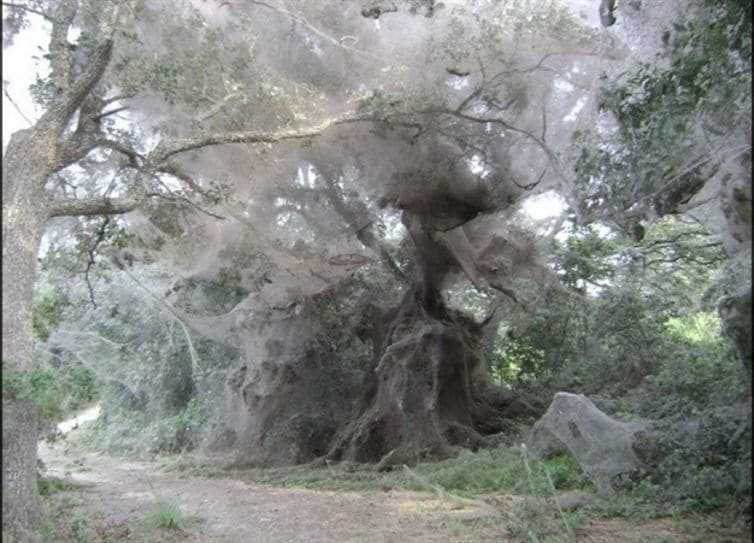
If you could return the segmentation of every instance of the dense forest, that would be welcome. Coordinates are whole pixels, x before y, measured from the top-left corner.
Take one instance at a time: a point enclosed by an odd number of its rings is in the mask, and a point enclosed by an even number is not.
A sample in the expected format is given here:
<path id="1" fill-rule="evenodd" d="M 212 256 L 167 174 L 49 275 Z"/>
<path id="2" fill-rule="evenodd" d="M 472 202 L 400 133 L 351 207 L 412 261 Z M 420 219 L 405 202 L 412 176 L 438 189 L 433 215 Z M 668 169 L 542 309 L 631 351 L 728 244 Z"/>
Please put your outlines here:
<path id="1" fill-rule="evenodd" d="M 609 0 L 16 0 L 3 5 L 3 68 L 4 112 L 19 120 L 3 134 L 2 504 L 4 540 L 27 541 L 751 541 L 751 1 Z M 398 515 L 389 504 L 418 502 L 410 516 Z M 126 486 L 129 470 L 139 470 L 148 486 Z M 64 423 L 87 409 L 90 421 Z"/>

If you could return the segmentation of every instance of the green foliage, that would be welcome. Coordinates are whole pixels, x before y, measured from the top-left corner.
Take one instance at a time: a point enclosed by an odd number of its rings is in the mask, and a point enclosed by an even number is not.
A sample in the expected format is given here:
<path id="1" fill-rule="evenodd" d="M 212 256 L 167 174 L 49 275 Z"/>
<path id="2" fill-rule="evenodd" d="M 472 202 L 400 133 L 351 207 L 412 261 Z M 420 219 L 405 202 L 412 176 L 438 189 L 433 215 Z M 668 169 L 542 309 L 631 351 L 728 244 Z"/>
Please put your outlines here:
<path id="1" fill-rule="evenodd" d="M 729 134 L 741 124 L 749 122 L 751 103 L 751 68 L 751 7 L 745 8 L 738 1 L 715 4 L 705 1 L 692 3 L 681 20 L 674 23 L 674 32 L 668 38 L 667 64 L 654 61 L 643 63 L 603 86 L 601 107 L 614 115 L 620 125 L 617 134 L 607 137 L 581 132 L 574 138 L 581 151 L 576 167 L 583 199 L 583 216 L 610 218 L 620 225 L 624 213 L 640 202 L 660 216 L 672 212 L 700 189 L 715 170 L 714 164 L 699 143 L 697 127 L 701 123 L 705 132 L 717 137 Z"/>
<path id="2" fill-rule="evenodd" d="M 66 396 L 65 397 L 62 404 L 62 409 L 64 413 L 69 413 L 83 408 L 93 403 L 98 397 L 98 384 L 94 373 L 90 369 L 78 364 L 67 364 L 59 368 L 59 377 L 61 381 L 61 386 Z"/>
<path id="3" fill-rule="evenodd" d="M 718 315 L 713 312 L 701 312 L 693 314 L 687 315 L 680 317 L 673 317 L 664 322 L 669 335 L 676 340 L 685 342 L 689 344 L 714 346 L 719 343 L 721 328 L 721 323 Z"/>
<path id="4" fill-rule="evenodd" d="M 68 300 L 60 290 L 48 287 L 41 289 L 35 293 L 32 320 L 32 329 L 36 338 L 42 341 L 46 341 L 52 330 L 58 326 L 62 321 L 64 308 L 68 305 Z"/>
<path id="5" fill-rule="evenodd" d="M 120 456 L 134 454 L 180 453 L 197 447 L 203 435 L 208 419 L 206 408 L 200 399 L 195 397 L 190 400 L 184 409 L 171 416 L 163 414 L 158 417 L 143 412 L 114 407 L 109 410 L 92 425 L 84 429 L 80 439 L 82 444 L 88 448 Z"/>
<path id="6" fill-rule="evenodd" d="M 94 375 L 90 370 L 78 364 L 66 364 L 56 368 L 46 363 L 40 363 L 28 372 L 17 372 L 12 365 L 4 362 L 2 373 L 4 398 L 15 398 L 32 400 L 39 406 L 42 417 L 48 421 L 60 421 L 66 415 L 89 405 L 97 398 L 97 386 Z"/>
<path id="7" fill-rule="evenodd" d="M 358 111 L 364 113 L 387 113 L 394 109 L 401 104 L 401 100 L 394 96 L 387 93 L 382 89 L 375 89 L 369 94 L 359 100 L 357 107 Z"/>
<path id="8" fill-rule="evenodd" d="M 511 449 L 491 449 L 476 453 L 464 452 L 457 457 L 442 462 L 420 464 L 413 470 L 432 485 L 438 486 L 447 491 L 462 494 L 474 494 L 490 492 L 510 491 L 516 493 L 529 493 L 542 496 L 550 494 L 550 482 L 547 475 L 549 473 L 557 490 L 580 488 L 590 488 L 590 484 L 573 458 L 569 456 L 559 456 L 544 462 L 530 462 L 532 474 L 528 473 L 521 456 Z M 409 488 L 421 489 L 409 480 L 404 483 Z"/>
<path id="9" fill-rule="evenodd" d="M 195 448 L 208 419 L 204 406 L 198 398 L 194 397 L 188 403 L 185 408 L 173 417 L 165 417 L 155 420 L 145 431 L 145 437 L 148 441 L 151 452 L 163 452 L 174 453 Z"/>
<path id="10" fill-rule="evenodd" d="M 552 476 L 548 467 L 543 462 L 536 462 L 528 457 L 527 449 L 522 449 L 521 456 L 529 486 L 531 495 L 514 505 L 511 512 L 512 521 L 508 525 L 508 532 L 514 536 L 525 537 L 529 541 L 575 541 L 574 527 L 581 519 L 581 515 L 566 514 L 554 499 L 557 488 L 556 479 Z M 537 477 L 538 472 L 544 474 L 544 481 Z M 571 464 L 576 464 L 571 457 L 560 457 L 566 460 L 570 458 Z M 568 466 L 561 463 L 560 468 Z M 552 498 L 548 501 L 545 497 Z M 560 470 L 561 475 L 565 472 Z"/>
<path id="11" fill-rule="evenodd" d="M 385 473 L 374 472 L 374 467 L 348 464 L 334 464 L 320 468 L 303 467 L 265 468 L 244 471 L 242 476 L 256 482 L 285 487 L 294 487 L 331 490 L 363 490 L 376 488 L 422 490 L 440 488 L 442 492 L 463 496 L 502 492 L 521 493 L 533 493 L 540 496 L 549 495 L 551 483 L 558 490 L 581 489 L 592 489 L 591 484 L 573 458 L 569 456 L 558 456 L 543 462 L 530 462 L 533 472 L 528 476 L 521 456 L 516 450 L 505 448 L 495 448 L 476 452 L 464 451 L 456 457 L 438 462 L 421 463 L 411 468 L 411 476 L 404 470 L 396 470 Z M 199 474 L 204 467 L 189 463 L 182 468 Z"/>
<path id="12" fill-rule="evenodd" d="M 143 520 L 143 525 L 148 528 L 155 529 L 164 529 L 180 531 L 184 530 L 189 520 L 183 512 L 178 504 L 172 502 L 158 501 L 151 510 L 146 513 Z"/>
<path id="13" fill-rule="evenodd" d="M 54 493 L 61 492 L 65 492 L 79 488 L 79 486 L 69 481 L 55 477 L 48 477 L 38 476 L 37 481 L 37 485 L 38 491 L 41 496 L 48 496 Z"/>
<path id="14" fill-rule="evenodd" d="M 677 445 L 685 436 L 670 429 L 659 437 L 658 447 L 664 448 L 667 453 L 651 475 L 651 483 L 656 485 L 655 499 L 663 499 L 684 511 L 709 512 L 728 508 L 736 512 L 738 517 L 747 516 L 751 520 L 751 425 L 745 416 L 731 416 L 730 409 L 721 409 L 706 412 L 699 417 L 694 425 L 693 441 L 682 446 Z"/>
<path id="15" fill-rule="evenodd" d="M 715 277 L 725 260 L 721 243 L 710 236 L 708 231 L 695 222 L 684 222 L 681 218 L 665 217 L 651 225 L 638 248 L 641 265 L 640 273 L 646 284 L 666 301 L 678 307 L 689 307 L 704 303 L 706 308 L 712 307 L 716 300 L 710 298 L 710 291 L 715 288 Z"/>
<path id="16" fill-rule="evenodd" d="M 538 299 L 534 313 L 510 316 L 509 333 L 514 339 L 514 353 L 530 358 L 533 378 L 506 381 L 517 387 L 526 383 L 554 390 L 575 390 L 589 394 L 606 393 L 613 396 L 623 394 L 643 382 L 656 384 L 658 397 L 643 402 L 644 406 L 653 405 L 664 411 L 667 406 L 659 406 L 663 401 L 718 405 L 737 391 L 736 381 L 741 377 L 727 341 L 720 333 L 720 324 L 712 309 L 711 293 L 722 258 L 720 248 L 698 224 L 690 224 L 675 218 L 665 218 L 648 228 L 644 237 L 637 241 L 601 227 L 574 227 L 569 236 L 553 243 L 555 268 L 568 291 L 550 291 L 543 294 L 521 290 L 523 296 Z M 502 348 L 498 348 L 488 362 L 497 376 L 505 365 Z M 502 337 L 495 344 L 502 346 Z"/>
<path id="17" fill-rule="evenodd" d="M 579 227 L 574 225 L 571 233 L 563 243 L 554 239 L 555 264 L 564 284 L 572 288 L 584 289 L 585 283 L 591 285 L 602 284 L 613 277 L 617 265 L 616 258 L 620 251 L 620 247 L 614 238 L 598 232 L 594 224 L 590 224 Z"/>
<path id="18" fill-rule="evenodd" d="M 708 312 L 693 312 L 681 317 L 672 317 L 665 321 L 666 334 L 671 344 L 670 353 L 661 360 L 658 368 L 648 379 L 649 383 L 657 387 L 657 399 L 646 403 L 647 407 L 654 403 L 661 403 L 669 398 L 678 398 L 699 410 L 709 406 L 730 404 L 741 390 L 744 377 L 738 358 L 726 339 L 721 335 L 721 323 L 716 313 Z"/>
<path id="19" fill-rule="evenodd" d="M 61 405 L 63 397 L 63 391 L 57 375 L 53 369 L 47 366 L 38 366 L 26 372 L 18 372 L 12 363 L 2 361 L 2 393 L 4 399 L 10 398 L 30 400 L 36 403 L 43 418 L 49 420 L 57 420 L 61 414 Z"/>
<path id="20" fill-rule="evenodd" d="M 489 370 L 493 380 L 501 384 L 505 383 L 509 384 L 517 381 L 522 382 L 534 380 L 541 373 L 545 358 L 545 352 L 535 347 L 529 337 L 516 338 L 510 333 L 496 337 L 492 355 L 488 359 Z"/>

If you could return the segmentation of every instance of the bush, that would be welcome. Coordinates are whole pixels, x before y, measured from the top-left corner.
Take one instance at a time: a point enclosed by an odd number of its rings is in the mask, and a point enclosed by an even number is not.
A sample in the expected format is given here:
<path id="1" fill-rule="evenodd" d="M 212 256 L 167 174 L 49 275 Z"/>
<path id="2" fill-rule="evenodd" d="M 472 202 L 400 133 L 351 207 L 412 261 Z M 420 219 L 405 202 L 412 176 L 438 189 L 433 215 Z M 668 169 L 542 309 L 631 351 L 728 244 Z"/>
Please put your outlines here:
<path id="1" fill-rule="evenodd" d="M 41 363 L 28 372 L 19 372 L 9 364 L 3 363 L 2 373 L 3 387 L 3 397 L 33 400 L 38 405 L 41 415 L 46 422 L 58 422 L 70 413 L 85 407 L 97 399 L 97 386 L 94 374 L 86 368 L 77 364 L 65 365 L 58 369 L 52 367 L 45 363 Z"/>
<path id="2" fill-rule="evenodd" d="M 144 433 L 150 452 L 159 453 L 166 452 L 171 454 L 194 449 L 199 443 L 208 421 L 207 414 L 198 398 L 192 398 L 183 410 L 171 417 L 157 419 L 145 429 Z"/>
<path id="3" fill-rule="evenodd" d="M 65 395 L 61 409 L 64 413 L 68 413 L 79 410 L 91 404 L 98 399 L 98 385 L 94 373 L 89 369 L 79 364 L 70 364 L 61 368 L 61 385 Z"/>
<path id="4" fill-rule="evenodd" d="M 68 302 L 67 298 L 58 290 L 49 287 L 40 289 L 35 295 L 34 300 L 34 306 L 32 316 L 32 330 L 35 337 L 42 341 L 46 341 L 49 337 L 51 331 L 59 325 L 63 318 L 63 311 Z"/>
<path id="5" fill-rule="evenodd" d="M 62 388 L 55 371 L 47 366 L 38 366 L 27 372 L 19 372 L 11 362 L 2 361 L 2 389 L 3 399 L 21 399 L 30 400 L 37 404 L 44 420 L 57 420 L 62 414 L 61 406 L 64 396 Z"/>
<path id="6" fill-rule="evenodd" d="M 682 511 L 707 512 L 725 509 L 735 512 L 737 517 L 746 517 L 751 521 L 751 419 L 744 409 L 722 408 L 715 410 L 709 410 L 696 420 L 682 424 L 672 419 L 661 426 L 655 437 L 654 448 L 661 460 L 653 467 L 649 481 L 657 486 L 655 498 L 673 503 Z"/>
<path id="7" fill-rule="evenodd" d="M 205 408 L 199 398 L 192 398 L 182 411 L 173 416 L 153 417 L 145 412 L 114 408 L 101 417 L 90 427 L 85 430 L 81 438 L 83 444 L 96 450 L 118 455 L 125 455 L 131 453 L 177 453 L 192 450 L 198 446 L 207 427 L 208 419 Z"/>

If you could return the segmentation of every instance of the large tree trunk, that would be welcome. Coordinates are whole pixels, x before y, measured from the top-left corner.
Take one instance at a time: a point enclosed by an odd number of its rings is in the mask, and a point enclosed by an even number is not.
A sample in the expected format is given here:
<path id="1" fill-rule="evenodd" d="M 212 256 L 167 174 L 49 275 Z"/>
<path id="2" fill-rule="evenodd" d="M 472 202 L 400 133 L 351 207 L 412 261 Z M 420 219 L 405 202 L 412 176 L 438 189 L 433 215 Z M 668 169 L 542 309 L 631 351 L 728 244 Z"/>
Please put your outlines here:
<path id="1" fill-rule="evenodd" d="M 389 454 L 391 462 L 413 462 L 421 458 L 450 456 L 455 445 L 475 449 L 481 444 L 481 436 L 474 428 L 473 416 L 474 410 L 471 377 L 478 363 L 473 334 L 465 324 L 445 311 L 438 300 L 427 307 L 428 296 L 420 289 L 414 288 L 406 296 L 387 336 L 381 358 L 375 370 L 376 381 L 370 406 L 337 439 L 330 453 L 330 458 L 366 462 L 378 462 Z"/>
<path id="2" fill-rule="evenodd" d="M 47 218 L 47 209 L 44 182 L 48 174 L 45 155 L 34 140 L 32 131 L 23 131 L 12 136 L 4 158 L 2 247 L 3 263 L 2 286 L 3 291 L 2 336 L 2 358 L 4 370 L 27 373 L 32 367 L 33 338 L 31 334 L 34 284 L 36 275 L 38 248 Z M 3 425 L 2 508 L 4 533 L 27 535 L 37 527 L 41 516 L 41 509 L 36 490 L 36 454 L 39 431 L 39 418 L 35 403 L 4 394 L 2 407 Z"/>
<path id="3" fill-rule="evenodd" d="M 345 459 L 358 462 L 379 462 L 383 466 L 399 463 L 412 463 L 422 459 L 447 457 L 460 447 L 475 449 L 481 445 L 480 428 L 486 429 L 475 391 L 483 390 L 472 383 L 480 374 L 476 371 L 480 363 L 478 352 L 481 335 L 481 328 L 470 320 L 447 309 L 443 303 L 440 289 L 444 278 L 454 265 L 454 260 L 445 246 L 434 238 L 429 222 L 404 212 L 404 221 L 413 239 L 417 254 L 416 274 L 412 288 L 407 292 L 385 335 L 367 408 L 338 435 L 328 455 L 333 460 Z M 484 419 L 492 413 L 485 412 Z"/>
<path id="4" fill-rule="evenodd" d="M 275 466 L 307 463 L 326 454 L 332 437 L 348 418 L 358 385 L 358 374 L 339 363 L 332 349 L 316 338 L 320 333 L 316 319 L 317 304 L 312 302 L 311 307 L 257 309 L 253 320 L 244 325 L 251 332 L 244 338 L 242 363 L 228 374 L 225 393 L 226 405 L 220 417 L 222 421 L 207 445 L 213 449 L 233 448 L 235 454 L 230 466 Z"/>

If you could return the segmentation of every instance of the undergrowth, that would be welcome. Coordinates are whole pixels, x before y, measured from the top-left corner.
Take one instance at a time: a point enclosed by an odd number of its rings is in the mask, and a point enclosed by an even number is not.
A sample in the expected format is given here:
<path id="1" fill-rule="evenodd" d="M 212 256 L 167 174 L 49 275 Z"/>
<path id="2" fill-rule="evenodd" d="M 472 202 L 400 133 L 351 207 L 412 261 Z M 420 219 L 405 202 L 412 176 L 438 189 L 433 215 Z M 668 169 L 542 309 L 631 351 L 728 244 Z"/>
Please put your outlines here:
<path id="1" fill-rule="evenodd" d="M 143 521 L 144 527 L 152 529 L 165 529 L 183 531 L 189 523 L 190 519 L 181 509 L 176 503 L 164 501 L 157 501 L 152 508 L 145 515 Z"/>
<path id="2" fill-rule="evenodd" d="M 207 420 L 203 405 L 197 398 L 192 398 L 184 409 L 171 416 L 153 417 L 142 411 L 118 409 L 101 416 L 95 423 L 84 428 L 77 440 L 79 444 L 89 449 L 117 456 L 147 456 L 159 454 L 173 454 L 194 449 L 198 444 Z"/>

